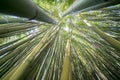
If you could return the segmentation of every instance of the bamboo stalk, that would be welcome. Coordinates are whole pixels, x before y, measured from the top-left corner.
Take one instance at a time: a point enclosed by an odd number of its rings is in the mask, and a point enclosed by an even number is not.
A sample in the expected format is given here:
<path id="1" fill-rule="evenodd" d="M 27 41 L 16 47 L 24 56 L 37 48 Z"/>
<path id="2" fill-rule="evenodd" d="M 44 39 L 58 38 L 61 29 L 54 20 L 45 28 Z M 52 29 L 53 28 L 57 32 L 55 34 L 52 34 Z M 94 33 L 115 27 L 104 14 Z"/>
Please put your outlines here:
<path id="1" fill-rule="evenodd" d="M 33 27 L 21 30 L 18 29 L 18 30 L 7 32 L 9 33 L 1 34 L 0 36 L 1 38 L 15 36 L 13 35 L 26 34 L 28 32 L 32 31 L 30 30 L 35 30 L 36 28 L 40 30 L 38 31 L 42 31 L 42 32 L 48 29 L 43 30 L 39 29 L 40 27 L 38 27 L 38 25 L 41 26 L 39 24 L 36 26 L 33 26 Z M 36 31 L 36 33 L 37 33 L 37 32 Z"/>
<path id="2" fill-rule="evenodd" d="M 0 45 L 0 49 L 4 48 L 20 40 L 26 36 L 19 38 L 7 43 Z"/>
<path id="3" fill-rule="evenodd" d="M 3 34 L 11 32 L 16 31 L 22 30 L 30 28 L 37 26 L 40 26 L 37 24 L 25 24 L 27 25 L 22 25 L 15 27 L 17 26 L 6 28 L 9 26 L 4 27 L 6 26 L 0 27 L 0 35 Z"/>
<path id="4" fill-rule="evenodd" d="M 24 43 L 23 45 L 21 45 L 12 52 L 7 55 L 3 58 L 0 59 L 0 65 L 1 65 L 11 58 L 12 57 L 17 54 L 19 54 L 19 52 L 20 52 L 25 48 L 26 48 L 29 43 L 30 42 L 28 42 Z"/>
<path id="5" fill-rule="evenodd" d="M 71 80 L 71 67 L 70 56 L 70 52 L 71 48 L 70 50 L 71 46 L 71 33 L 70 36 L 67 42 L 66 49 L 66 51 L 64 59 L 63 68 L 61 76 L 61 80 Z"/>
<path id="6" fill-rule="evenodd" d="M 31 41 L 30 40 L 28 45 L 25 45 L 26 47 L 24 49 L 22 49 L 22 51 L 17 52 L 20 48 L 18 48 L 12 52 L 13 52 L 14 54 L 11 53 L 4 57 L 3 57 L 3 61 L 5 61 L 4 59 L 8 58 L 8 60 L 6 60 L 6 62 L 1 66 L 6 65 L 3 68 L 0 67 L 0 71 L 1 71 L 0 78 L 1 76 L 5 76 L 6 74 L 5 73 L 10 72 L 14 68 L 14 66 L 18 65 L 20 61 L 21 62 L 24 56 L 25 57 L 29 51 L 30 52 L 31 48 L 33 48 L 34 47 L 34 45 L 37 45 L 38 42 L 39 42 L 39 39 L 38 40 L 31 40 Z M 28 42 L 26 42 L 27 44 Z M 1 70 L 2 68 L 3 70 Z M 22 45 L 23 46 L 23 45 Z M 21 47 L 21 46 L 20 46 Z M 16 51 L 17 50 L 17 51 Z M 12 55 L 13 55 L 13 56 Z M 12 56 L 12 57 L 11 57 Z M 11 57 L 11 58 L 10 57 Z M 10 58 L 10 59 L 9 58 Z"/>
<path id="7" fill-rule="evenodd" d="M 32 35 L 27 36 L 13 44 L 8 46 L 7 47 L 0 50 L 0 55 L 2 55 L 9 51 L 13 50 L 20 45 L 26 42 L 27 41 L 28 41 L 34 38 L 40 34 L 42 33 L 40 32 L 36 33 L 38 34 Z"/>
<path id="8" fill-rule="evenodd" d="M 75 14 L 77 14 L 81 12 L 90 11 L 91 10 L 95 10 L 106 7 L 115 5 L 119 3 L 120 3 L 118 0 L 118 2 L 114 0 L 115 1 L 111 1 L 98 4 L 87 8 L 83 9 L 79 11 L 76 11 Z"/>
<path id="9" fill-rule="evenodd" d="M 33 72 L 29 74 L 29 76 L 26 75 L 27 79 L 29 79 L 31 77 L 32 79 L 36 79 L 36 80 L 40 79 L 49 78 L 48 75 L 46 78 L 45 76 L 49 73 L 45 72 L 48 71 L 49 67 L 51 63 L 51 59 L 54 59 L 52 58 L 54 53 L 53 48 L 52 46 L 56 36 L 55 32 L 57 32 L 57 29 L 54 33 L 53 31 L 54 35 L 51 34 L 51 39 L 48 39 L 50 40 L 46 43 L 49 45 L 46 45 L 46 46 L 43 50 L 41 49 L 42 52 L 39 53 L 38 58 L 34 61 L 36 62 L 37 60 L 38 67 L 37 67 L 32 71 Z M 47 56 L 46 54 L 47 52 Z M 34 73 L 35 71 L 35 75 Z M 30 76 L 31 74 L 32 76 Z M 33 67 L 34 69 L 34 66 Z"/>
<path id="10" fill-rule="evenodd" d="M 46 55 L 46 53 L 48 53 L 49 52 L 50 54 L 49 49 L 48 48 L 52 45 L 52 41 L 48 42 L 46 46 L 42 49 L 41 50 L 41 51 L 35 60 L 33 61 L 34 65 L 32 65 L 32 71 L 29 71 L 28 76 L 27 74 L 25 79 L 35 79 L 37 74 L 38 74 L 39 68 L 40 66 L 41 68 L 41 64 L 42 64 L 44 59 Z"/>
<path id="11" fill-rule="evenodd" d="M 105 40 L 109 43 L 116 49 L 119 51 L 120 51 L 120 42 L 110 36 L 106 34 L 98 28 L 96 26 L 92 26 L 92 24 L 90 24 L 87 20 L 83 20 L 83 22 L 91 28 L 98 34 Z"/>
<path id="12" fill-rule="evenodd" d="M 24 57 L 28 55 L 29 51 L 30 53 L 32 49 L 38 44 L 39 40 L 40 39 L 36 40 L 32 40 L 31 39 L 30 44 L 26 45 L 28 46 L 20 52 L 18 52 L 17 55 L 15 54 L 16 55 L 12 57 L 12 61 L 8 63 L 10 64 L 3 69 L 7 71 L 3 73 L 3 72 L 2 70 L 3 76 L 1 73 L 2 78 L 1 78 L 2 80 L 5 76 L 7 78 L 8 76 L 8 78 L 13 75 L 11 74 L 13 69 L 15 68 L 15 71 L 18 67 L 20 66 L 18 66 L 21 61 L 22 61 Z M 16 67 L 17 67 L 17 68 L 16 69 Z M 9 76 L 9 74 L 10 74 L 10 75 Z"/>
<path id="13" fill-rule="evenodd" d="M 9 79 L 5 77 L 4 80 L 17 80 L 21 79 L 22 76 L 21 76 L 30 64 L 30 63 L 34 57 L 38 52 L 41 47 L 42 49 L 42 47 L 48 39 L 48 38 L 50 34 L 54 28 L 55 27 L 51 27 L 44 37 L 42 39 L 38 44 L 35 48 L 34 46 L 34 50 L 33 48 L 32 52 L 30 52 L 30 53 L 19 65 L 19 66 L 15 72 L 14 70 L 14 73 Z M 9 74 L 8 73 L 8 75 L 9 75 Z"/>
<path id="14" fill-rule="evenodd" d="M 109 6 L 114 4 L 111 4 L 111 3 L 119 4 L 120 2 L 119 0 L 108 0 L 109 1 L 99 0 L 99 1 L 98 0 L 83 0 L 84 1 L 77 0 L 69 7 L 63 15 L 63 16 L 69 15 L 68 14 L 72 14 L 72 13 L 75 13 L 79 11 L 85 10 L 86 11 L 90 9 L 100 8 L 104 6 L 101 6 L 101 5 L 97 6 L 96 5 L 103 3 L 102 5 L 107 6 L 109 5 Z M 111 2 L 111 3 L 107 3 L 107 2 Z M 106 2 L 106 4 L 104 4 Z M 88 9 L 86 9 L 87 7 Z M 91 7 L 91 8 L 88 8 Z M 113 2 L 112 1 L 113 1 Z M 93 7 L 94 6 L 94 7 Z"/>
<path id="15" fill-rule="evenodd" d="M 33 19 L 45 22 L 54 24 L 56 22 L 52 19 L 39 7 L 30 0 L 8 0 L 10 1 L 3 0 L 5 1 L 1 1 L 0 4 L 0 12 L 6 14 L 12 15 L 16 16 L 23 17 L 31 19 Z"/>
<path id="16" fill-rule="evenodd" d="M 0 19 L 0 24 L 4 24 L 11 23 L 28 23 L 29 20 L 25 19 L 11 19 L 3 20 L 5 19 Z"/>

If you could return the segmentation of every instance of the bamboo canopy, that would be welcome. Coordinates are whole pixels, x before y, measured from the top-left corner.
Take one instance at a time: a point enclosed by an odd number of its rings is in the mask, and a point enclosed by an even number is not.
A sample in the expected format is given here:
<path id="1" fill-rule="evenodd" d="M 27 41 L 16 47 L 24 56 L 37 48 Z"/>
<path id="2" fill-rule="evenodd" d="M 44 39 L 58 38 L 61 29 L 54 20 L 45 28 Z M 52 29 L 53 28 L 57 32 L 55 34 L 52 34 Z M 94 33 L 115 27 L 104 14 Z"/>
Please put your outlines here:
<path id="1" fill-rule="evenodd" d="M 48 16 L 45 12 L 46 11 L 44 11 L 30 0 L 9 0 L 5 1 L 7 0 L 3 0 L 1 1 L 0 2 L 0 13 L 9 14 L 7 15 L 12 15 L 16 16 L 23 17 L 27 18 L 31 20 L 33 19 L 41 21 L 50 23 L 55 24 L 55 21 Z"/>
<path id="2" fill-rule="evenodd" d="M 0 80 L 119 80 L 120 78 L 120 22 L 119 24 L 120 18 L 120 5 L 118 0 L 78 0 L 82 2 L 81 5 L 83 5 L 80 11 L 74 13 L 74 15 L 69 15 L 62 18 L 62 12 L 69 8 L 69 7 L 76 0 L 19 0 L 21 1 L 15 0 L 2 0 L 0 4 L 5 3 L 7 7 L 0 5 L 0 10 L 4 10 L 2 11 L 8 13 L 0 15 Z M 44 20 L 49 23 L 46 23 L 34 20 L 28 20 L 31 19 L 30 14 L 33 18 L 33 13 L 35 13 L 34 7 L 36 10 L 36 7 L 31 6 L 41 6 L 40 9 L 48 15 L 52 17 L 57 21 L 56 25 L 50 24 L 54 22 L 49 21 L 47 16 L 43 15 L 39 16 L 40 20 Z M 14 9 L 16 14 L 20 14 L 15 16 L 11 16 L 13 12 L 8 10 Z M 27 15 L 28 19 L 17 17 L 16 16 L 24 17 Z M 15 2 L 24 3 L 16 5 Z M 89 3 L 88 5 L 82 4 L 84 3 Z M 19 11 L 16 7 L 15 6 L 19 7 Z M 8 4 L 9 1 L 12 4 Z M 9 13 L 10 15 L 5 15 Z M 13 4 L 15 5 L 10 5 Z"/>

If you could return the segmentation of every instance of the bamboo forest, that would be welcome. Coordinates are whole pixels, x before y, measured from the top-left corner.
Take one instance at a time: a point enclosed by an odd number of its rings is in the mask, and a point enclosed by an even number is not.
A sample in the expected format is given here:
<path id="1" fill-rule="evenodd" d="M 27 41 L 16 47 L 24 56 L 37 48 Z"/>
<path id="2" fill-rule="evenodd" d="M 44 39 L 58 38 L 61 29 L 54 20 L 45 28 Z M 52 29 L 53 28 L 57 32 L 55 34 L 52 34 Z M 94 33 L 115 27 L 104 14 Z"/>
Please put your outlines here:
<path id="1" fill-rule="evenodd" d="M 120 0 L 0 0 L 0 80 L 120 80 Z"/>

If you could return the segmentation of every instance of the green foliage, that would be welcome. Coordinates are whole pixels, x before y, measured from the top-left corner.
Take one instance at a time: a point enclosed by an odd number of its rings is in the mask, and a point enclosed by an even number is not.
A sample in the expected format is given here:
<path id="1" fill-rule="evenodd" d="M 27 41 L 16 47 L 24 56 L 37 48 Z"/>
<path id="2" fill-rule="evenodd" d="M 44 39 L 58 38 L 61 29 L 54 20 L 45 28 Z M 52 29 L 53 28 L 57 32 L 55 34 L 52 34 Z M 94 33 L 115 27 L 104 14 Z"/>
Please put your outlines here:
<path id="1" fill-rule="evenodd" d="M 88 20 L 91 24 L 96 26 L 98 28 L 104 32 L 112 38 L 114 38 L 118 41 L 120 41 L 120 26 L 119 19 L 116 17 L 120 17 L 120 14 L 118 8 L 119 5 L 115 6 L 111 8 L 106 8 L 93 11 L 84 12 L 80 14 L 76 15 L 70 15 L 65 17 L 61 17 L 62 14 L 64 10 L 65 10 L 72 4 L 74 0 L 32 0 L 38 5 L 42 7 L 46 10 L 46 13 L 52 17 L 57 21 L 58 21 L 58 24 L 54 25 L 36 21 L 29 21 L 31 20 L 20 22 L 21 18 L 16 18 L 8 16 L 6 17 L 2 15 L 0 18 L 1 22 L 0 27 L 1 32 L 0 37 L 0 74 L 0 78 L 4 80 L 11 79 L 11 80 L 15 80 L 15 76 L 21 80 L 31 80 L 29 79 L 36 80 L 60 80 L 64 61 L 65 54 L 68 48 L 66 46 L 69 39 L 72 41 L 68 43 L 71 45 L 70 52 L 70 60 L 72 75 L 72 80 L 118 80 L 120 77 L 120 72 L 118 71 L 120 68 L 120 63 L 119 59 L 120 57 L 119 50 L 118 50 L 112 45 L 107 42 L 111 42 L 113 41 L 108 41 L 100 37 L 93 29 L 93 28 L 87 25 L 83 22 L 84 19 Z M 2 23 L 5 19 L 9 21 L 8 22 L 4 22 L 4 24 Z M 7 28 L 8 32 L 3 30 L 5 29 L 3 28 Z M 16 20 L 14 21 L 10 23 L 11 20 Z"/>

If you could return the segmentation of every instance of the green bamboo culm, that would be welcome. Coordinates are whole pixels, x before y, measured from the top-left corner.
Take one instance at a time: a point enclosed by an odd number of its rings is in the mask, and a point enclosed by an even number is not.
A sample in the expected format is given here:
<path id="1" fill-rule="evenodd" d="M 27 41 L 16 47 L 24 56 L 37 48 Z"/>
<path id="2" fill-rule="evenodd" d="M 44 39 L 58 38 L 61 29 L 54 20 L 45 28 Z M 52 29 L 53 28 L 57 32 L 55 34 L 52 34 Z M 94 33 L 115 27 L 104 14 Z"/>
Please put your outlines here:
<path id="1" fill-rule="evenodd" d="M 120 51 L 120 42 L 110 36 L 106 34 L 98 28 L 95 26 L 91 24 L 90 23 L 89 21 L 85 20 L 83 20 L 84 23 L 91 28 L 98 34 L 105 40 L 109 43 L 116 49 L 119 51 Z"/>
<path id="2" fill-rule="evenodd" d="M 25 23 L 29 21 L 28 19 L 10 19 L 4 20 L 6 19 L 0 19 L 0 24 L 4 24 L 11 23 Z"/>
<path id="3" fill-rule="evenodd" d="M 29 20 L 33 19 L 49 23 L 55 24 L 55 21 L 51 18 L 39 7 L 30 0 L 13 0 L 5 1 L 7 0 L 2 0 L 0 3 L 0 13 L 4 13 L 5 14 L 17 16 L 27 18 L 31 19 Z"/>
<path id="4" fill-rule="evenodd" d="M 7 74 L 3 79 L 4 80 L 19 80 L 23 77 L 21 76 L 30 64 L 30 63 L 34 57 L 38 52 L 41 47 L 43 46 L 46 41 L 47 39 L 48 41 L 48 36 L 49 36 L 53 28 L 52 26 L 50 30 L 49 28 L 48 34 L 47 32 L 46 34 L 38 44 L 26 58 L 22 61 L 20 65 L 19 65 L 15 68 L 9 73 L 8 72 L 8 76 Z M 11 77 L 9 76 L 10 74 L 11 76 Z M 18 68 L 17 69 L 17 67 L 18 67 Z M 11 74 L 12 74 L 13 75 L 11 75 Z"/>
<path id="5" fill-rule="evenodd" d="M 71 67 L 71 58 L 70 60 L 71 56 L 71 52 L 70 54 L 71 50 L 71 40 L 72 32 L 70 32 L 70 35 L 68 41 L 67 39 L 66 51 L 64 59 L 63 67 L 61 75 L 61 80 L 72 80 L 72 76 Z"/>
<path id="6" fill-rule="evenodd" d="M 114 4 L 119 4 L 120 2 L 119 0 L 106 0 L 108 1 L 102 0 L 81 0 L 83 1 L 79 0 L 77 0 L 64 12 L 63 16 L 64 16 L 74 13 L 78 12 L 79 13 L 83 11 L 81 10 L 86 11 L 88 11 L 89 10 L 102 8 L 107 6 L 116 5 Z"/>
<path id="7" fill-rule="evenodd" d="M 6 26 L 1 26 L 0 29 L 0 34 L 3 34 L 16 31 L 27 29 L 37 26 L 40 26 L 38 24 L 34 24 L 30 23 L 31 24 L 26 24 L 20 25 L 16 27 L 17 26 L 13 26 L 9 27 L 8 25 Z"/>
<path id="8" fill-rule="evenodd" d="M 7 48 L 2 48 L 0 51 L 0 55 L 2 55 L 9 51 L 14 50 L 14 49 L 27 41 L 28 41 L 34 38 L 40 34 L 42 32 L 38 32 L 38 33 L 34 35 L 30 35 L 26 36 L 15 43 L 13 43 L 13 44 L 6 47 Z"/>
<path id="9" fill-rule="evenodd" d="M 106 7 L 118 4 L 120 2 L 113 0 L 111 1 L 102 3 L 95 5 L 92 6 L 81 10 L 74 13 L 76 14 L 81 12 L 92 11 L 90 10 L 95 10 Z"/>
<path id="10" fill-rule="evenodd" d="M 104 39 L 108 42 L 115 48 L 120 51 L 120 42 L 119 41 L 115 39 L 110 36 L 109 36 L 102 31 L 98 28 L 96 27 L 91 28 Z"/>

